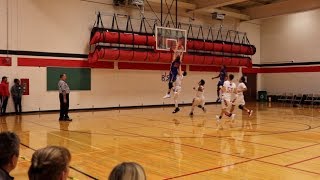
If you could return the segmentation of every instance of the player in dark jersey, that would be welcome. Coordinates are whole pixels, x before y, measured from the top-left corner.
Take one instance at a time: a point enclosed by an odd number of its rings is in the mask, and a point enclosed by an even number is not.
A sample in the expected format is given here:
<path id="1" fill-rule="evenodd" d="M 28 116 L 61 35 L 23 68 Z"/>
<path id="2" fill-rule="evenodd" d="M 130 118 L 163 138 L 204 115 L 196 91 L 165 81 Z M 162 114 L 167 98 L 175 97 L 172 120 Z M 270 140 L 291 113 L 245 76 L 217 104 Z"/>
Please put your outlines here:
<path id="1" fill-rule="evenodd" d="M 171 97 L 170 92 L 171 94 L 171 89 L 173 88 L 173 84 L 176 80 L 177 76 L 179 73 L 179 68 L 181 65 L 183 56 L 183 52 L 179 51 L 178 50 L 179 46 L 176 46 L 175 50 L 174 51 L 173 59 L 170 67 L 169 80 L 168 87 L 168 91 L 166 95 L 162 98 L 169 98 Z"/>
<path id="2" fill-rule="evenodd" d="M 222 64 L 220 72 L 218 76 L 211 78 L 214 79 L 219 78 L 219 81 L 217 85 L 217 97 L 218 97 L 216 101 L 216 102 L 220 102 L 221 101 L 220 96 L 220 90 L 223 85 L 225 80 L 227 76 L 227 72 L 226 67 L 227 66 L 223 65 Z"/>

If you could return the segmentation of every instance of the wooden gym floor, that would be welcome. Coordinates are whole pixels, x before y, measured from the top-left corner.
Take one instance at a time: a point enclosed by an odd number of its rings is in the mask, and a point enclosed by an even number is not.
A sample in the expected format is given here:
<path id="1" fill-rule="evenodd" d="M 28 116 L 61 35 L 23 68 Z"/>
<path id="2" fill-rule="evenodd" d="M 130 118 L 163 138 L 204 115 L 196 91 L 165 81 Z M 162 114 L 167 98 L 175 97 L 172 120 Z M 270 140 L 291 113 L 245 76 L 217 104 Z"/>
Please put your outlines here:
<path id="1" fill-rule="evenodd" d="M 49 145 L 59 145 L 67 147 L 72 153 L 72 158 L 70 176 L 80 180 L 93 179 L 107 179 L 109 173 L 116 164 L 125 161 L 134 161 L 140 163 L 145 168 L 148 179 L 211 179 L 320 179 L 320 114 L 317 109 L 307 108 L 297 108 L 285 107 L 279 104 L 272 104 L 272 108 L 267 103 L 263 104 L 249 104 L 255 112 L 251 119 L 237 110 L 236 124 L 231 128 L 226 125 L 224 130 L 216 131 L 215 117 L 221 107 L 217 105 L 206 106 L 208 111 L 205 115 L 200 109 L 196 109 L 194 118 L 190 119 L 188 115 L 190 107 L 183 107 L 182 111 L 175 115 L 171 114 L 172 108 L 149 108 L 142 109 L 82 112 L 71 113 L 74 122 L 69 123 L 57 121 L 57 114 L 44 114 L 1 117 L 1 131 L 9 130 L 18 133 L 21 139 L 21 156 L 17 167 L 12 173 L 18 180 L 27 179 L 27 172 L 31 156 L 34 150 Z M 249 127 L 252 122 L 252 129 Z"/>

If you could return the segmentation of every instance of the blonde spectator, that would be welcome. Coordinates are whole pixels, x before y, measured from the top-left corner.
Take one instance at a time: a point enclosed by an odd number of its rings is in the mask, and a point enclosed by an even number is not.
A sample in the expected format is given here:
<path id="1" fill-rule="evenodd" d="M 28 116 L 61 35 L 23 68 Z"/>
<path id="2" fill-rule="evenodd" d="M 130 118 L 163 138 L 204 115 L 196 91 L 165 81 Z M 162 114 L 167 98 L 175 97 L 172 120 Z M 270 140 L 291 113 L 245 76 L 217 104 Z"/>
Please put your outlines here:
<path id="1" fill-rule="evenodd" d="M 144 170 L 142 166 L 136 163 L 132 162 L 124 162 L 114 167 L 114 168 L 110 174 L 109 176 L 109 180 L 146 180 L 146 176 Z"/>
<path id="2" fill-rule="evenodd" d="M 69 171 L 69 164 L 71 160 L 71 155 L 68 149 L 64 148 L 65 147 L 53 146 L 48 146 L 48 147 L 35 151 L 33 155 L 32 156 L 31 165 L 28 172 L 29 178 L 31 180 L 66 180 L 68 179 Z"/>

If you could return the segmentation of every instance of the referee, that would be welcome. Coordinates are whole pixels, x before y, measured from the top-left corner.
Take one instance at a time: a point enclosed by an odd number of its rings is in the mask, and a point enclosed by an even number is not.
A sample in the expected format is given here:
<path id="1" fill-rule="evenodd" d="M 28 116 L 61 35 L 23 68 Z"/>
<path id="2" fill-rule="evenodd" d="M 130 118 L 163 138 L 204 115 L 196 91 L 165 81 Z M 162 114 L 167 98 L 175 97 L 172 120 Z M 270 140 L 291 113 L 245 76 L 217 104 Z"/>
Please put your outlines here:
<path id="1" fill-rule="evenodd" d="M 58 83 L 59 92 L 60 108 L 60 114 L 59 121 L 72 121 L 72 119 L 68 117 L 69 105 L 69 97 L 70 89 L 67 83 L 66 82 L 67 77 L 66 74 L 61 74 L 60 77 L 60 81 Z"/>

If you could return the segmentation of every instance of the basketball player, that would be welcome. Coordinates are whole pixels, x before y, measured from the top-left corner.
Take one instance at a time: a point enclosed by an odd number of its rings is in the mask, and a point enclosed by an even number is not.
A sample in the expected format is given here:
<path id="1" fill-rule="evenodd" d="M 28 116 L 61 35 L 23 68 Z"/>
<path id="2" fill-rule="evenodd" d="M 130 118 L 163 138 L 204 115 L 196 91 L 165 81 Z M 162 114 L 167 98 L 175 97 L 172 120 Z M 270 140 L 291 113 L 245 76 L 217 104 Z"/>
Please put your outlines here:
<path id="1" fill-rule="evenodd" d="M 220 115 L 216 117 L 218 129 L 223 129 L 222 125 L 221 124 L 221 120 L 224 114 L 229 117 L 231 117 L 232 121 L 234 121 L 235 115 L 227 111 L 228 108 L 232 106 L 232 100 L 236 99 L 235 98 L 236 88 L 236 84 L 233 82 L 234 76 L 233 74 L 230 74 L 227 81 L 225 81 L 222 87 L 220 87 L 222 90 L 221 106 L 222 106 Z"/>
<path id="2" fill-rule="evenodd" d="M 244 96 L 243 92 L 247 91 L 247 88 L 245 84 L 245 78 L 246 77 L 242 76 L 239 81 L 239 83 L 236 90 L 237 96 L 236 94 L 236 99 L 233 101 L 232 106 L 230 112 L 231 113 L 233 112 L 236 105 L 238 105 L 239 109 L 243 110 L 241 111 L 245 111 L 247 112 L 249 117 L 251 117 L 253 112 L 253 110 L 250 110 L 245 107 L 245 103 Z"/>
<path id="3" fill-rule="evenodd" d="M 221 91 L 220 87 L 224 85 L 224 82 L 226 78 L 227 74 L 226 66 L 224 65 L 222 65 L 221 68 L 220 72 L 218 76 L 211 78 L 214 79 L 219 78 L 219 81 L 217 85 L 217 98 L 216 102 L 220 102 L 221 101 L 220 94 L 220 89 Z"/>
<path id="4" fill-rule="evenodd" d="M 173 58 L 170 69 L 169 77 L 168 90 L 167 94 L 162 98 L 166 99 L 164 98 L 169 98 L 171 97 L 170 92 L 171 94 L 171 90 L 173 87 L 173 83 L 175 82 L 179 72 L 179 69 L 181 65 L 183 57 L 183 52 L 182 52 L 178 50 L 179 46 L 181 49 L 181 45 L 178 45 L 177 43 L 176 49 L 175 47 Z"/>
<path id="5" fill-rule="evenodd" d="M 174 85 L 173 90 L 174 94 L 173 98 L 174 96 L 175 110 L 171 113 L 176 113 L 180 111 L 180 109 L 178 105 L 178 100 L 182 87 L 181 88 L 183 78 L 187 75 L 187 72 L 182 72 L 181 68 L 181 64 L 179 67 L 178 75 L 175 82 L 174 81 Z"/>
<path id="6" fill-rule="evenodd" d="M 206 110 L 204 106 L 205 105 L 204 88 L 205 82 L 202 78 L 198 84 L 198 87 L 196 88 L 194 87 L 193 89 L 197 91 L 196 96 L 193 100 L 192 105 L 191 111 L 189 115 L 192 117 L 193 116 L 194 108 L 197 106 L 203 110 L 203 112 L 206 112 Z"/>

